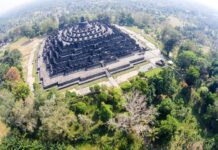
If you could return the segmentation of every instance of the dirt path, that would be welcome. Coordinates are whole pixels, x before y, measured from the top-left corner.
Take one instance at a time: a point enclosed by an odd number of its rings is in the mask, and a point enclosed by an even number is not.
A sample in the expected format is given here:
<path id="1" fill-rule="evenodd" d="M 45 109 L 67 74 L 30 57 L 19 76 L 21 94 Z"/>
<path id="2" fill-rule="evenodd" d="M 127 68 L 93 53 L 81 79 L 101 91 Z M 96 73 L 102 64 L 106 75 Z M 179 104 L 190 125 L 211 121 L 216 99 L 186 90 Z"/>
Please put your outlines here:
<path id="1" fill-rule="evenodd" d="M 32 72 L 33 74 L 33 70 L 34 56 L 36 49 L 37 51 L 38 45 L 39 44 L 34 44 L 33 50 L 31 51 L 30 56 L 28 61 L 27 72 L 27 82 L 31 91 L 33 91 L 33 84 L 35 80 L 35 77 L 34 79 Z"/>
<path id="2" fill-rule="evenodd" d="M 39 41 L 35 42 L 33 46 L 32 51 L 30 53 L 27 66 L 27 76 L 26 81 L 29 86 L 29 87 L 31 91 L 35 90 L 33 88 L 33 84 L 35 81 L 35 79 L 33 75 L 33 64 L 35 63 L 34 61 L 36 60 L 34 60 L 36 52 L 39 48 L 43 48 L 39 45 L 42 43 L 43 39 L 39 39 Z"/>

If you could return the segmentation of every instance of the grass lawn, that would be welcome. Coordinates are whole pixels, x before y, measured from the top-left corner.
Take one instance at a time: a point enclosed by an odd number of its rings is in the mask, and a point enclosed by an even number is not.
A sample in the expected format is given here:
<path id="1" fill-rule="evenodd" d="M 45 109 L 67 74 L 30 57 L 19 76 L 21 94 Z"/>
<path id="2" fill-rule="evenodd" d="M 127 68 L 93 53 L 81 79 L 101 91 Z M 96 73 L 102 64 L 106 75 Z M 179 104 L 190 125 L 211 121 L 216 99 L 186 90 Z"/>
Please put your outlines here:
<path id="1" fill-rule="evenodd" d="M 163 69 L 161 68 L 156 68 L 154 69 L 153 69 L 147 72 L 145 72 L 145 76 L 150 77 L 151 77 L 155 75 L 160 73 Z"/>

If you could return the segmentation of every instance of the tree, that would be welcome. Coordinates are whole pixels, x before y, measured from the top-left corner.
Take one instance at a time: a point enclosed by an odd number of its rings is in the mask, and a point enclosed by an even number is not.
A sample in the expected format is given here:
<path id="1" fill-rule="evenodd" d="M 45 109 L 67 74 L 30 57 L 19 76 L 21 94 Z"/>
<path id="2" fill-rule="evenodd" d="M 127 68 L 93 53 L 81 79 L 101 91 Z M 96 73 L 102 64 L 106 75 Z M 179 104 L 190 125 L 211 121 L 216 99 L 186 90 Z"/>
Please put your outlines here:
<path id="1" fill-rule="evenodd" d="M 133 17 L 135 21 L 135 23 L 139 28 L 143 29 L 145 29 L 143 28 L 148 29 L 152 24 L 153 19 L 151 15 L 147 14 L 144 12 L 137 12 L 136 14 L 136 11 L 133 15 Z"/>
<path id="2" fill-rule="evenodd" d="M 175 75 L 173 71 L 174 70 L 169 69 L 165 69 L 158 74 L 160 75 L 156 75 L 153 77 L 149 78 L 148 83 L 149 81 L 149 84 L 154 86 L 156 91 L 156 95 L 160 95 L 163 94 L 169 96 L 167 97 L 171 97 L 176 91 L 177 84 L 176 83 Z"/>
<path id="3" fill-rule="evenodd" d="M 118 24 L 122 25 L 123 26 L 130 26 L 134 25 L 134 20 L 132 16 L 130 15 L 132 14 L 129 14 L 121 13 L 118 18 Z"/>
<path id="4" fill-rule="evenodd" d="M 16 49 L 15 50 L 9 51 L 5 51 L 4 56 L 0 59 L 0 63 L 6 64 L 10 65 L 8 66 L 11 67 L 13 66 L 19 69 L 20 71 L 22 67 L 21 66 L 21 61 L 22 55 L 20 51 Z"/>
<path id="5" fill-rule="evenodd" d="M 30 99 L 25 99 L 25 101 L 20 100 L 16 102 L 10 113 L 10 115 L 8 119 L 7 119 L 9 124 L 11 127 L 15 127 L 22 131 L 23 132 L 27 133 L 25 132 L 33 133 L 35 130 L 37 126 L 37 117 L 36 112 L 34 108 L 34 102 L 33 100 L 29 98 Z"/>
<path id="6" fill-rule="evenodd" d="M 25 36 L 26 37 L 31 38 L 35 36 L 35 33 L 33 29 L 32 30 L 32 26 L 28 25 L 25 25 L 20 28 L 21 34 L 21 36 Z"/>
<path id="7" fill-rule="evenodd" d="M 152 124 L 154 120 L 156 115 L 157 115 L 157 111 L 156 110 L 153 106 L 147 107 L 147 101 L 146 97 L 141 94 L 140 92 L 136 91 L 132 91 L 132 93 L 128 95 L 127 93 L 126 97 L 127 103 L 125 107 L 128 113 L 129 114 L 119 114 L 114 118 L 110 120 L 110 124 L 114 125 L 119 128 L 123 129 L 128 132 L 131 133 L 135 133 L 140 136 L 144 136 L 145 132 L 149 132 L 151 129 L 150 124 Z"/>
<path id="8" fill-rule="evenodd" d="M 125 82 L 121 84 L 121 89 L 124 91 L 129 91 L 131 89 L 132 85 L 130 82 Z"/>
<path id="9" fill-rule="evenodd" d="M 213 93 L 215 93 L 217 91 L 218 87 L 218 81 L 214 81 L 213 83 L 209 85 L 209 90 Z"/>
<path id="10" fill-rule="evenodd" d="M 58 28 L 59 24 L 58 20 L 56 18 L 52 17 L 48 18 L 41 23 L 40 28 L 41 26 L 40 31 L 44 34 L 45 33 L 49 33 L 53 31 L 53 30 Z"/>
<path id="11" fill-rule="evenodd" d="M 111 19 L 109 15 L 105 14 L 100 14 L 96 17 L 99 18 L 97 19 L 105 23 L 109 24 L 111 21 Z"/>
<path id="12" fill-rule="evenodd" d="M 104 122 L 106 122 L 111 118 L 112 118 L 114 114 L 113 113 L 111 110 L 111 105 L 108 105 L 103 102 L 102 101 L 101 106 L 98 111 L 99 118 Z"/>
<path id="13" fill-rule="evenodd" d="M 24 100 L 29 96 L 30 92 L 29 86 L 25 83 L 23 82 L 18 82 L 12 91 L 16 99 L 16 100 L 20 100 L 20 99 Z"/>
<path id="14" fill-rule="evenodd" d="M 195 53 L 191 51 L 186 51 L 182 52 L 180 55 L 179 53 L 178 60 L 178 66 L 183 69 L 187 69 L 188 68 L 192 65 L 195 65 L 197 61 L 197 57 Z"/>
<path id="15" fill-rule="evenodd" d="M 7 72 L 5 76 L 5 79 L 11 81 L 19 81 L 20 79 L 20 74 L 17 68 L 15 67 L 11 67 Z"/>
<path id="16" fill-rule="evenodd" d="M 32 25 L 33 34 L 34 32 L 33 36 L 39 36 L 40 34 L 40 28 L 39 24 L 35 23 Z"/>
<path id="17" fill-rule="evenodd" d="M 177 120 L 173 117 L 169 115 L 168 115 L 166 120 L 162 120 L 160 123 L 160 125 L 158 129 L 157 127 L 158 133 L 158 140 L 154 141 L 163 145 L 164 143 L 166 146 L 167 142 L 168 144 L 169 142 L 175 133 L 177 129 L 179 124 Z"/>
<path id="18" fill-rule="evenodd" d="M 87 116 L 83 115 L 78 115 L 78 120 L 79 122 L 82 126 L 84 131 L 87 132 L 88 132 L 91 126 L 91 124 L 92 126 L 94 122 L 89 118 Z"/>
<path id="19" fill-rule="evenodd" d="M 196 43 L 195 43 L 192 41 L 188 40 L 188 41 L 183 42 L 181 46 L 180 47 L 180 53 L 184 51 L 195 51 L 196 53 L 197 49 Z"/>
<path id="20" fill-rule="evenodd" d="M 0 64 L 0 83 L 2 81 L 5 75 L 9 68 L 9 65 L 7 64 Z"/>
<path id="21" fill-rule="evenodd" d="M 150 81 L 146 81 L 148 80 L 142 77 L 136 77 L 135 79 L 131 81 L 131 87 L 134 91 L 134 89 L 141 91 L 141 92 L 146 95 L 148 104 L 149 105 L 153 102 L 156 96 L 156 90 L 154 84 L 150 83 L 148 82 Z"/>
<path id="22" fill-rule="evenodd" d="M 71 106 L 73 111 L 77 114 L 84 114 L 87 109 L 87 107 L 86 103 L 82 102 L 78 102 L 76 103 Z"/>
<path id="23" fill-rule="evenodd" d="M 70 128 L 72 124 L 76 121 L 76 118 L 73 112 L 70 111 L 65 103 L 54 100 L 56 99 L 51 100 L 47 100 L 43 106 L 39 107 L 39 118 L 41 126 L 40 127 L 40 132 L 41 138 L 45 140 L 58 141 L 61 139 L 66 138 L 70 133 Z"/>
<path id="24" fill-rule="evenodd" d="M 207 111 L 206 112 L 203 116 L 205 122 L 203 123 L 205 123 L 207 128 L 212 131 L 216 133 L 218 133 L 218 108 L 217 104 L 215 105 L 210 105 L 207 107 Z"/>
<path id="25" fill-rule="evenodd" d="M 211 67 L 210 65 L 210 69 L 209 72 L 210 72 L 209 75 L 210 73 L 210 77 L 215 76 L 215 77 L 218 76 L 218 60 L 214 60 L 216 61 L 213 61 Z"/>
<path id="26" fill-rule="evenodd" d="M 27 149 L 36 150 L 40 149 L 41 150 L 46 150 L 46 147 L 42 145 L 42 143 L 40 141 L 36 140 L 29 139 L 24 136 L 16 135 L 13 133 L 13 134 L 8 137 L 7 137 L 3 139 L 1 144 L 0 145 L 0 149 L 3 150 L 13 149 L 13 150 L 17 149 L 18 150 L 23 150 Z M 12 131 L 14 132 L 16 131 Z"/>
<path id="27" fill-rule="evenodd" d="M 169 55 L 169 54 L 173 49 L 175 46 L 179 41 L 181 37 L 181 36 L 178 31 L 171 27 L 165 27 L 162 32 L 161 37 L 161 39 L 164 44 L 164 49 L 166 50 L 168 57 Z"/>
<path id="28" fill-rule="evenodd" d="M 3 90 L 0 90 L 0 111 L 1 109 L 0 113 L 0 117 L 6 122 L 6 121 L 8 118 L 12 109 L 14 106 L 15 102 L 13 94 L 9 91 L 5 89 L 1 89 Z"/>
<path id="29" fill-rule="evenodd" d="M 169 99 L 165 99 L 161 101 L 161 103 L 157 106 L 158 108 L 159 115 L 159 119 L 164 120 L 162 119 L 166 119 L 167 115 L 169 115 L 173 109 L 174 105 L 172 101 L 170 100 L 172 99 L 167 98 Z"/>
<path id="30" fill-rule="evenodd" d="M 186 75 L 185 79 L 186 83 L 190 86 L 192 86 L 196 84 L 197 80 L 199 80 L 200 74 L 199 69 L 196 67 L 190 66 L 186 72 Z"/>

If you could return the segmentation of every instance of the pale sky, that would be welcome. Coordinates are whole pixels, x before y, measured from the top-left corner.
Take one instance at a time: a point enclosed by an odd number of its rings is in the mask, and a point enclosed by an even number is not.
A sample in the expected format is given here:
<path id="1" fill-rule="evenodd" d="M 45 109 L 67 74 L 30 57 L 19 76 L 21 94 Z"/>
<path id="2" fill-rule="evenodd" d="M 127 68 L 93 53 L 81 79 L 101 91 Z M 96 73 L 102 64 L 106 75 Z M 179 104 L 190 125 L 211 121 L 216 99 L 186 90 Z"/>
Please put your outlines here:
<path id="1" fill-rule="evenodd" d="M 23 5 L 31 2 L 35 0 L 0 0 L 0 14 L 4 13 L 13 9 L 16 9 L 16 7 L 21 6 Z"/>
<path id="2" fill-rule="evenodd" d="M 218 0 L 193 0 L 197 2 L 198 2 L 207 6 L 215 9 L 218 10 Z"/>
<path id="3" fill-rule="evenodd" d="M 21 6 L 23 5 L 31 2 L 35 0 L 0 0 L 0 14 L 4 13 L 13 9 L 16 9 L 16 7 Z M 218 10 L 218 0 L 189 0 L 191 1 L 195 1 L 215 9 Z"/>

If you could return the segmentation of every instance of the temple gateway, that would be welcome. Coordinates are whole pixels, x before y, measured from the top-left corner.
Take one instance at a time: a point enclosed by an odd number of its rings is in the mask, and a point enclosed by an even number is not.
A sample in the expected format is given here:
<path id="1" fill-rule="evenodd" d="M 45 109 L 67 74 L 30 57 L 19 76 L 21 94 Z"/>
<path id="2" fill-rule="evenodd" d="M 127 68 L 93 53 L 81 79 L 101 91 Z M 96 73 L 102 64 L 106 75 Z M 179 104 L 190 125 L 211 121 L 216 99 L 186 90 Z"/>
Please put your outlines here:
<path id="1" fill-rule="evenodd" d="M 104 23 L 100 21 L 92 21 L 88 22 L 83 18 L 81 18 L 81 23 L 69 25 L 63 29 L 59 29 L 48 36 L 43 45 L 43 47 L 38 56 L 38 71 L 41 82 L 44 88 L 49 88 L 56 85 L 59 89 L 76 84 L 82 84 L 88 82 L 128 69 L 132 67 L 136 64 L 145 61 L 143 55 L 139 55 L 146 49 L 139 46 L 134 39 L 133 39 L 127 34 L 120 31 L 119 29 L 112 25 Z"/>

